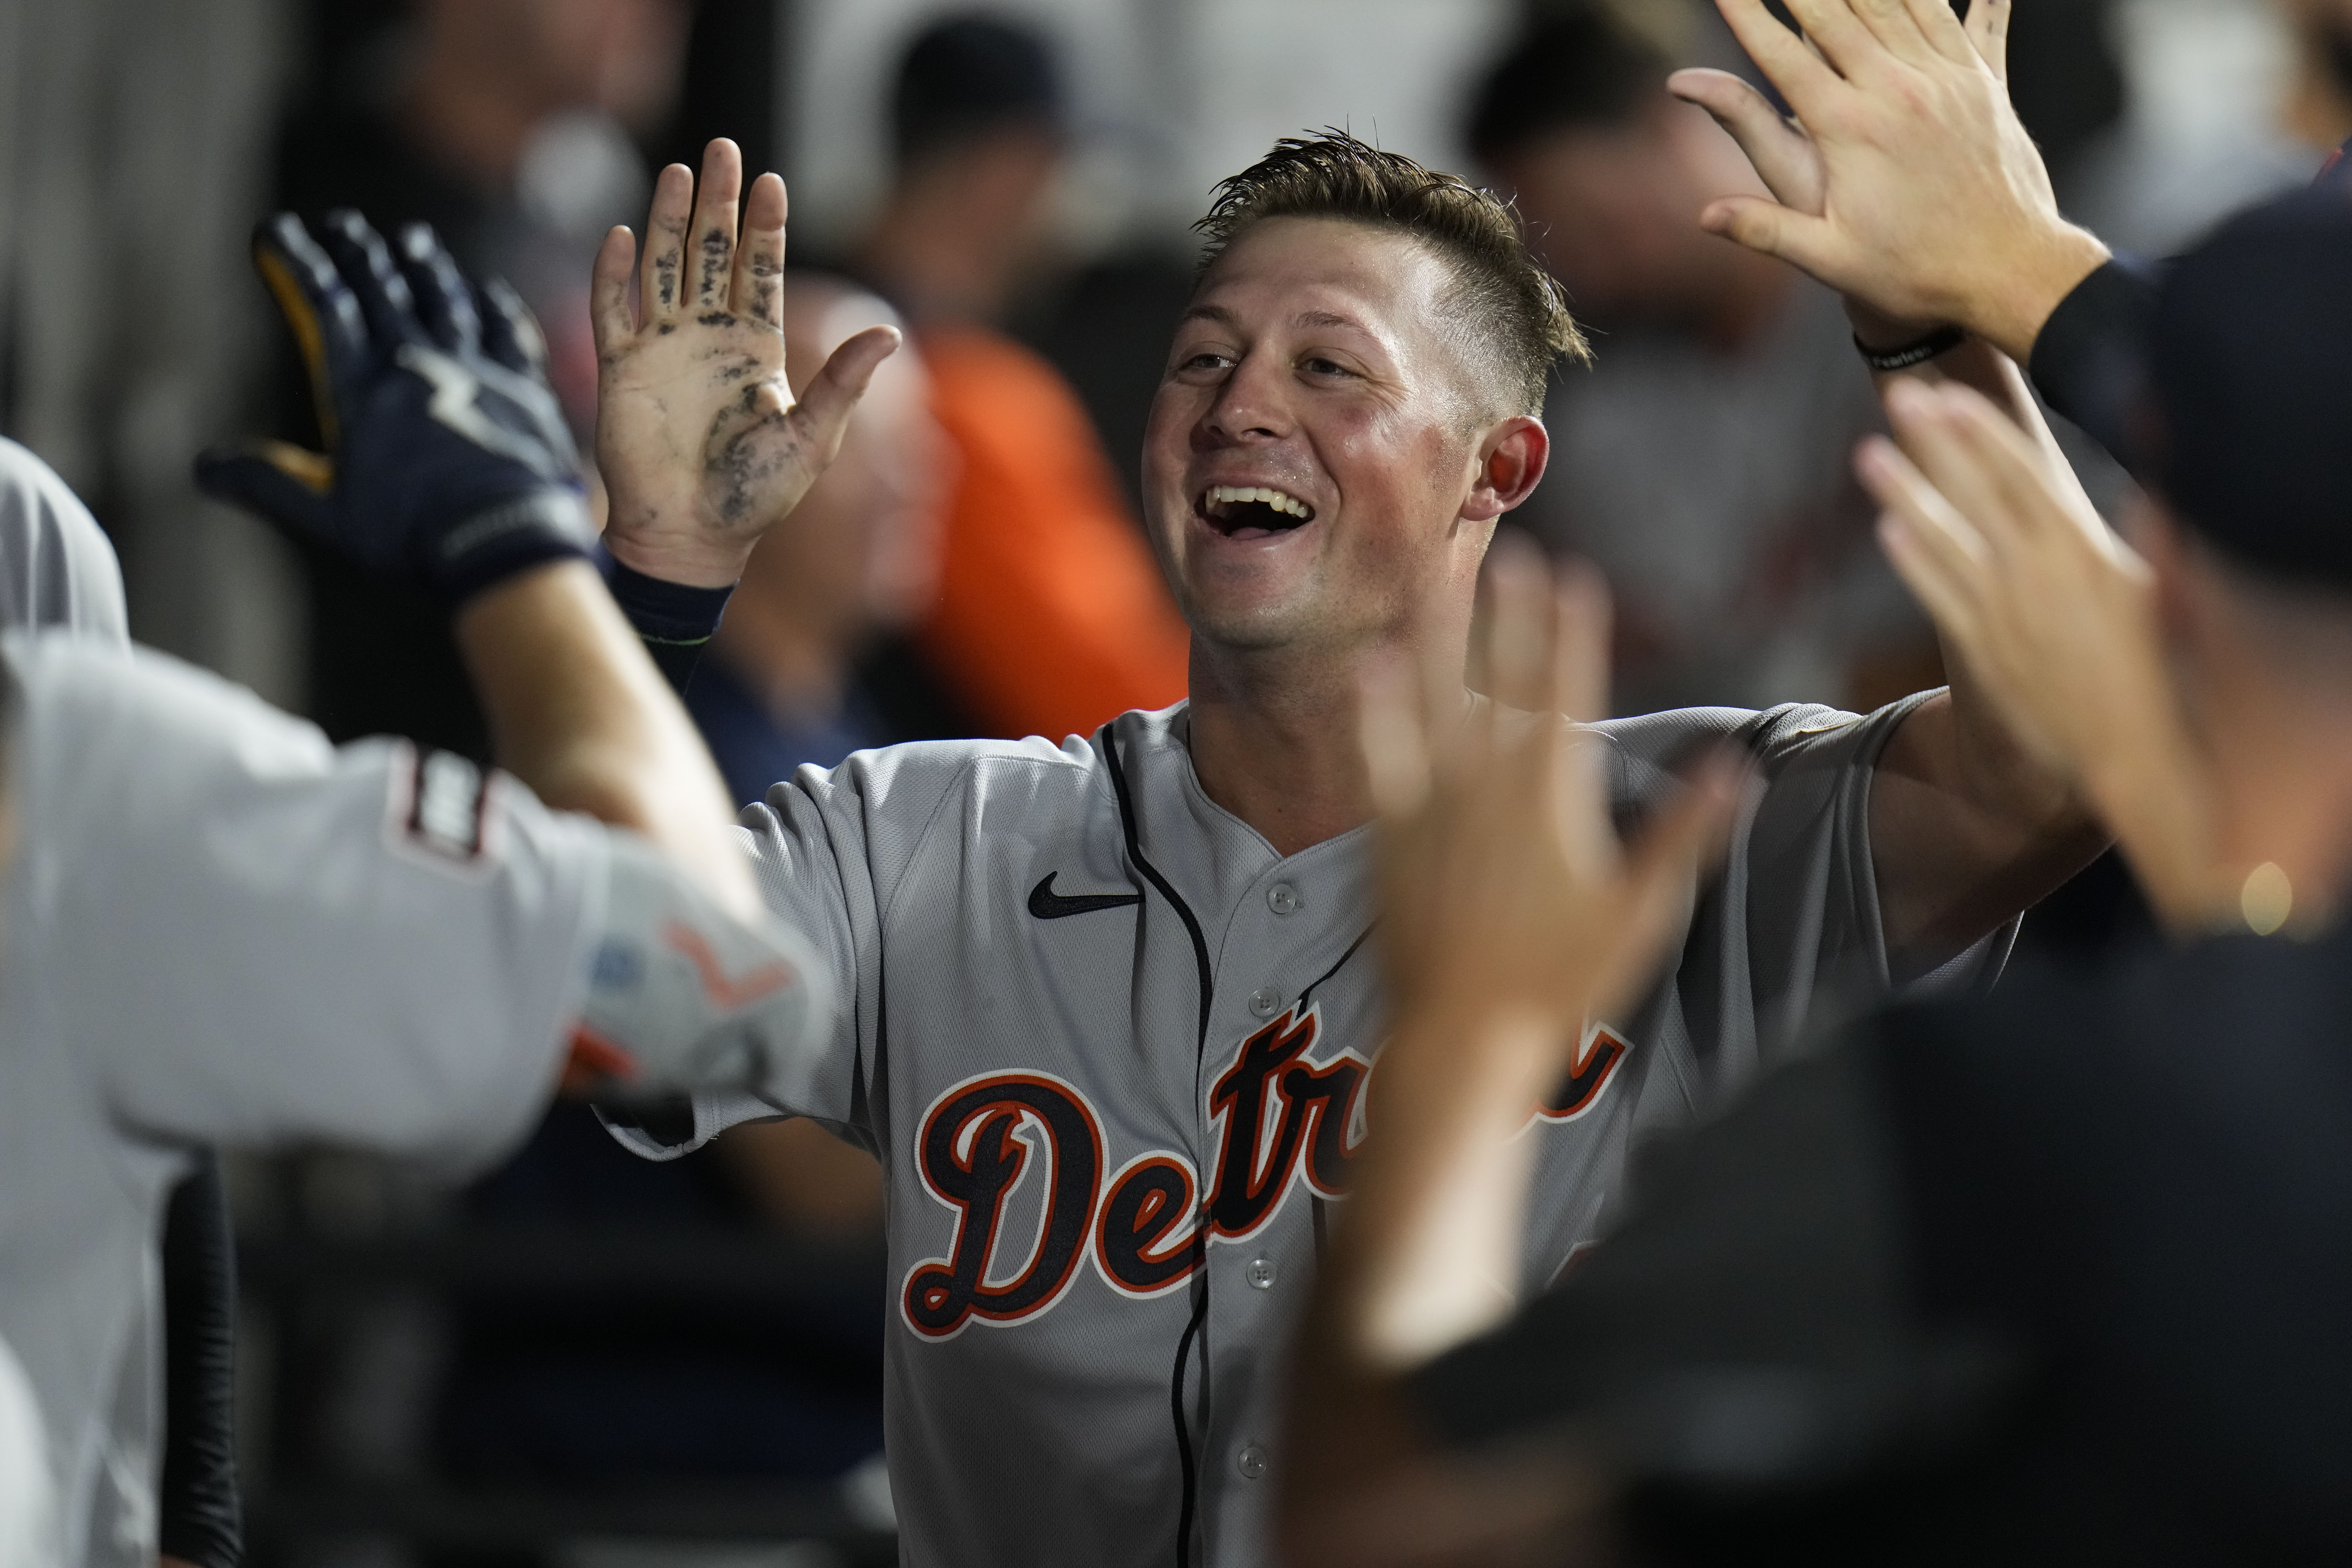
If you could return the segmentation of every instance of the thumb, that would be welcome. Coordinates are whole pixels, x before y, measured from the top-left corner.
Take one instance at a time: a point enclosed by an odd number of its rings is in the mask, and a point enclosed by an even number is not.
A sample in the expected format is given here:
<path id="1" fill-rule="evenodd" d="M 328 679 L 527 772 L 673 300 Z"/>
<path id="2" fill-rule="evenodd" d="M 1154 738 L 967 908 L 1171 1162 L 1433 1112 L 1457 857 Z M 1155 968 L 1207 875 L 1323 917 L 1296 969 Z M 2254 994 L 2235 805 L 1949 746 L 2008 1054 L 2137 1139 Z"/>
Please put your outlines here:
<path id="1" fill-rule="evenodd" d="M 298 538 L 322 540 L 331 537 L 329 498 L 333 479 L 332 461 L 320 454 L 279 441 L 214 447 L 197 456 L 194 472 L 199 488 L 214 499 L 248 510 Z"/>
<path id="2" fill-rule="evenodd" d="M 897 327 L 879 324 L 858 332 L 839 345 L 802 393 L 795 413 L 809 427 L 826 462 L 836 453 L 849 418 L 882 362 L 897 351 L 904 339 Z"/>
<path id="3" fill-rule="evenodd" d="M 1777 203 L 1757 196 L 1737 195 L 1717 199 L 1700 216 L 1701 227 L 1756 251 L 1790 263 L 1830 287 L 1843 291 L 1843 282 L 1833 276 L 1841 260 L 1832 226 L 1825 219 L 1804 216 Z"/>

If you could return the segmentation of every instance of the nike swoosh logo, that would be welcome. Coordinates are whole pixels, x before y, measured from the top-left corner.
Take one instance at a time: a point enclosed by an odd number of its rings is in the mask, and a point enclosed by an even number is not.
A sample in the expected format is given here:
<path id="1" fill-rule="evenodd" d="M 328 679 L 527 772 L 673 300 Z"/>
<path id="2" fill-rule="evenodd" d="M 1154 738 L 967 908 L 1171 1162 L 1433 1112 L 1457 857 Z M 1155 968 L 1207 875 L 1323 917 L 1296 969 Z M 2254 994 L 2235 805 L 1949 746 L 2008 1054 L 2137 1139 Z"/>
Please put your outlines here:
<path id="1" fill-rule="evenodd" d="M 1027 901 L 1028 911 L 1038 920 L 1050 921 L 1109 909 L 1140 904 L 1141 897 L 1139 893 L 1060 895 L 1053 890 L 1057 873 L 1048 873 L 1030 892 Z"/>

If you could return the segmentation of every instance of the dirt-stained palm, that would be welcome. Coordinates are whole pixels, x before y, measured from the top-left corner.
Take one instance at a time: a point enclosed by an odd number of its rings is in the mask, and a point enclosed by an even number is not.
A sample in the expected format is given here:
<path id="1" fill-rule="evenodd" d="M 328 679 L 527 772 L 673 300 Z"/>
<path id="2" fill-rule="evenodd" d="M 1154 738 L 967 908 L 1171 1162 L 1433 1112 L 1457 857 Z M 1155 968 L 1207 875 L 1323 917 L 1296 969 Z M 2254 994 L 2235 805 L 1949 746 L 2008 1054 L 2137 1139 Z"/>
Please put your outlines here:
<path id="1" fill-rule="evenodd" d="M 783 325 L 786 192 L 779 176 L 763 173 L 744 195 L 740 153 L 723 138 L 706 149 L 700 184 L 683 164 L 664 168 L 656 184 L 642 258 L 625 226 L 610 232 L 595 261 L 591 307 L 600 368 L 596 461 L 610 497 L 606 545 L 625 565 L 667 581 L 710 588 L 733 584 L 759 537 L 793 508 L 838 452 L 848 420 L 875 370 L 900 342 L 893 327 L 871 327 L 839 346 L 795 401 L 787 374 Z"/>

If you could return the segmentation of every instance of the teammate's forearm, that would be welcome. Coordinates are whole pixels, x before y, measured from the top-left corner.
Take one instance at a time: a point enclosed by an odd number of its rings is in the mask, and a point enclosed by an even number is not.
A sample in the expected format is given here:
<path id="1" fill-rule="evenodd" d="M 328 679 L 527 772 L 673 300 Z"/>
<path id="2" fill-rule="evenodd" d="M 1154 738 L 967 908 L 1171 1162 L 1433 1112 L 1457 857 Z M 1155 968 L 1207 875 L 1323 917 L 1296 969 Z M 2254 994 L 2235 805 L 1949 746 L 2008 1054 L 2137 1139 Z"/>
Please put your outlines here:
<path id="1" fill-rule="evenodd" d="M 2173 731 L 2093 762 L 2086 771 L 2085 789 L 2163 925 L 2177 937 L 2194 938 L 2228 924 L 2236 915 L 2236 892 L 2217 864 L 2201 763 L 2191 754 L 2185 736 Z"/>
<path id="2" fill-rule="evenodd" d="M 1550 1056 L 1542 1020 L 1491 1016 L 1475 1005 L 1447 1005 L 1429 998 L 1401 1014 L 1373 1080 L 1372 1138 L 1360 1155 L 1354 1188 L 1319 1268 L 1292 1358 L 1277 1525 L 1281 1561 L 1289 1568 L 1375 1568 L 1516 1556 L 1585 1500 L 1549 1469 L 1537 1489 L 1488 1465 L 1458 1466 L 1433 1449 L 1411 1408 L 1404 1380 L 1414 1368 L 1508 1316 L 1515 1303 L 1520 1240 L 1536 1145 L 1519 1134 L 1534 1106 L 1540 1076 L 1525 1069 Z"/>
<path id="3" fill-rule="evenodd" d="M 581 812 L 643 835 L 679 861 L 731 912 L 751 916 L 761 908 L 747 864 L 732 838 L 726 794 L 700 738 L 591 566 L 573 560 L 526 573 L 478 595 L 456 616 L 456 633 L 488 716 L 499 761 L 551 806 Z"/>
<path id="4" fill-rule="evenodd" d="M 1371 1136 L 1359 1156 L 1351 1196 L 1323 1267 L 1335 1289 L 1333 1342 L 1363 1366 L 1390 1372 L 1419 1363 L 1501 1321 L 1516 1304 L 1519 1254 L 1533 1145 L 1519 1137 L 1544 1088 L 1541 1063 L 1557 1060 L 1556 1032 L 1546 1020 L 1529 1016 L 1496 1016 L 1471 1004 L 1448 1007 L 1431 998 L 1401 1016 L 1370 1088 Z"/>

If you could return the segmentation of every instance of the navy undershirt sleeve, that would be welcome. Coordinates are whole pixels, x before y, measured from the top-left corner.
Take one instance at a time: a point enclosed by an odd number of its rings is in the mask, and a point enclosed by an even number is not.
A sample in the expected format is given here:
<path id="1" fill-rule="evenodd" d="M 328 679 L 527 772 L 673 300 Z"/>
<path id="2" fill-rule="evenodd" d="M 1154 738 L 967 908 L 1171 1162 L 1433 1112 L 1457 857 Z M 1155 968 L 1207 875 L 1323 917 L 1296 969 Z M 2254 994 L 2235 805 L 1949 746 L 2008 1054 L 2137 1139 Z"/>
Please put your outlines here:
<path id="1" fill-rule="evenodd" d="M 2036 390 L 2051 408 L 2083 429 L 2137 474 L 2139 456 L 2129 440 L 2131 410 L 2143 384 L 2146 347 L 2158 290 L 2158 270 L 2149 264 L 2117 256 L 2089 275 L 2054 310 L 2035 341 L 2029 368 Z"/>
<path id="2" fill-rule="evenodd" d="M 705 589 L 670 583 L 645 575 L 605 555 L 600 563 L 609 590 L 673 689 L 682 696 L 706 648 L 719 624 L 733 587 Z"/>

